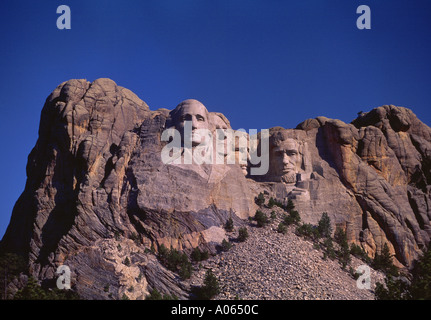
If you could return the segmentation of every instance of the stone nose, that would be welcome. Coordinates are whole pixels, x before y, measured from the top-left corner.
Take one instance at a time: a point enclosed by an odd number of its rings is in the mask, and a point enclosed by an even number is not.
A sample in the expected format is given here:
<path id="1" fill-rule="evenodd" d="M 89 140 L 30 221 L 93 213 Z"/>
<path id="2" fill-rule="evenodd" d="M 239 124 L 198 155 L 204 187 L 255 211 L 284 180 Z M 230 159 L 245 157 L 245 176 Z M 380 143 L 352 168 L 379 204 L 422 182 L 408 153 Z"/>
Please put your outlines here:
<path id="1" fill-rule="evenodd" d="M 198 127 L 198 122 L 196 118 L 197 117 L 192 117 L 191 120 L 192 130 L 197 129 Z"/>
<path id="2" fill-rule="evenodd" d="M 286 154 L 284 154 L 283 157 L 283 164 L 289 164 L 290 162 L 290 157 Z"/>

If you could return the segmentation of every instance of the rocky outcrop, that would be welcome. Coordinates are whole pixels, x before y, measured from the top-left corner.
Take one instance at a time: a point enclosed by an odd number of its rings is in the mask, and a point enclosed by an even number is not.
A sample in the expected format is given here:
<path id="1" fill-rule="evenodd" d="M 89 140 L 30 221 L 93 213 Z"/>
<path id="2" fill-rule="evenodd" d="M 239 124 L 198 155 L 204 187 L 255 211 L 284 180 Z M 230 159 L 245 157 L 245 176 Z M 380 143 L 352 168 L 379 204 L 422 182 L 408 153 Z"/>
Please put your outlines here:
<path id="1" fill-rule="evenodd" d="M 362 114 L 349 125 L 338 120 L 328 119 L 321 117 L 303 122 L 297 126 L 314 139 L 319 156 L 312 150 L 312 159 L 317 159 L 312 168 L 323 168 L 323 173 L 332 171 L 320 164 L 328 164 L 334 169 L 333 173 L 343 185 L 336 193 L 342 198 L 346 198 L 344 209 L 340 200 L 332 199 L 338 208 L 336 216 L 344 216 L 346 229 L 350 240 L 362 245 L 371 257 L 387 243 L 398 261 L 404 265 L 409 266 L 423 247 L 427 245 L 430 239 L 430 213 L 429 209 L 430 193 L 430 128 L 417 119 L 411 110 L 405 108 L 392 106 L 383 106 Z M 311 194 L 317 193 L 317 199 L 323 190 L 320 183 L 318 188 L 311 187 Z M 333 190 L 339 183 L 335 182 Z M 313 178 L 310 184 L 314 184 Z"/>
<path id="2" fill-rule="evenodd" d="M 165 164 L 161 158 L 161 152 L 168 142 L 161 139 L 162 132 L 171 126 L 173 111 L 166 109 L 152 110 L 132 92 L 117 85 L 111 79 L 98 79 L 91 83 L 85 80 L 70 80 L 58 86 L 46 100 L 41 115 L 38 141 L 28 157 L 26 186 L 14 208 L 11 220 L 1 244 L 2 249 L 28 256 L 30 274 L 43 282 L 53 282 L 57 266 L 64 264 L 71 268 L 76 289 L 82 297 L 89 299 L 121 298 L 124 294 L 133 299 L 143 298 L 152 288 L 187 299 L 189 286 L 174 273 L 163 266 L 149 251 L 158 249 L 162 244 L 189 253 L 194 246 L 214 253 L 217 246 L 226 236 L 223 225 L 230 216 L 238 227 L 257 210 L 254 200 L 260 191 L 281 201 L 293 200 L 304 222 L 316 223 L 323 211 L 328 213 L 334 225 L 344 228 L 350 242 L 360 244 L 372 258 L 387 243 L 399 265 L 409 267 L 430 239 L 431 129 L 420 121 L 409 109 L 392 106 L 384 106 L 362 114 L 350 124 L 323 117 L 306 120 L 295 129 L 271 128 L 269 156 L 271 167 L 267 176 L 244 175 L 245 171 L 239 164 L 207 164 L 188 166 L 184 164 Z M 273 169 L 278 167 L 276 156 L 284 148 L 290 148 L 296 168 L 279 166 L 282 173 Z M 229 121 L 222 114 L 211 112 L 207 116 L 210 129 L 230 127 Z M 201 104 L 193 99 L 190 104 Z"/>
<path id="3" fill-rule="evenodd" d="M 160 136 L 170 112 L 165 109 L 150 111 L 148 106 L 130 91 L 117 85 L 111 79 L 99 79 L 91 83 L 84 80 L 70 80 L 58 86 L 47 99 L 41 114 L 39 138 L 28 159 L 26 188 L 14 207 L 10 224 L 2 241 L 2 249 L 23 254 L 29 258 L 30 273 L 38 279 L 49 281 L 56 278 L 55 271 L 60 264 L 68 265 L 76 276 L 76 287 L 84 298 L 105 298 L 104 286 L 109 286 L 112 298 L 121 297 L 127 287 L 133 286 L 135 295 L 143 298 L 149 289 L 157 287 L 163 292 L 185 297 L 186 293 L 178 288 L 178 277 L 145 254 L 145 249 L 158 248 L 161 244 L 181 250 L 201 246 L 213 251 L 216 243 L 220 243 L 224 236 L 223 224 L 231 216 L 237 221 L 254 214 L 254 201 L 240 167 L 232 165 L 217 167 L 203 176 L 186 168 L 164 165 L 160 158 L 163 145 Z M 130 237 L 139 244 L 129 268 L 118 267 L 120 260 L 112 258 L 112 251 L 102 249 L 108 239 L 118 239 L 109 246 L 130 247 Z M 142 282 L 138 283 L 132 279 L 138 276 L 141 269 Z"/>

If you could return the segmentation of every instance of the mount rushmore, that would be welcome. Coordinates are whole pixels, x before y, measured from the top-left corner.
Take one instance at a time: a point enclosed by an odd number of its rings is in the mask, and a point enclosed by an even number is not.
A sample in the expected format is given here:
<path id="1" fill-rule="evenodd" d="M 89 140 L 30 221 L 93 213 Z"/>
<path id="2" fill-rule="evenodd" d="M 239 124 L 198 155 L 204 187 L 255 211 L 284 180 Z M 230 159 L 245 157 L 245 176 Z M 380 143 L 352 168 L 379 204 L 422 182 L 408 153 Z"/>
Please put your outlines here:
<path id="1" fill-rule="evenodd" d="M 38 141 L 28 157 L 26 186 L 14 207 L 10 223 L 1 242 L 1 249 L 24 255 L 28 260 L 30 274 L 40 281 L 53 281 L 57 267 L 64 264 L 70 267 L 76 289 L 83 298 L 100 298 L 107 283 L 121 291 L 132 283 L 135 289 L 131 297 L 148 294 L 150 288 L 158 288 L 185 297 L 185 291 L 176 277 L 148 252 L 150 248 L 157 250 L 162 245 L 187 252 L 196 247 L 211 251 L 227 237 L 223 226 L 229 217 L 239 226 L 256 213 L 255 197 L 261 192 L 281 202 L 293 201 L 304 222 L 316 223 L 323 212 L 327 212 L 334 226 L 345 230 L 349 242 L 359 245 L 371 258 L 387 244 L 398 266 L 409 267 L 427 245 L 431 235 L 431 129 L 423 123 L 407 108 L 385 105 L 360 114 L 350 123 L 321 116 L 306 120 L 293 129 L 277 127 L 252 133 L 233 129 L 225 115 L 206 108 L 201 102 L 193 99 L 186 100 L 169 109 L 150 110 L 149 106 L 129 90 L 117 85 L 111 79 L 98 79 L 92 82 L 73 79 L 60 84 L 48 97 L 42 110 Z M 132 263 L 127 266 L 121 260 L 126 251 Z"/>

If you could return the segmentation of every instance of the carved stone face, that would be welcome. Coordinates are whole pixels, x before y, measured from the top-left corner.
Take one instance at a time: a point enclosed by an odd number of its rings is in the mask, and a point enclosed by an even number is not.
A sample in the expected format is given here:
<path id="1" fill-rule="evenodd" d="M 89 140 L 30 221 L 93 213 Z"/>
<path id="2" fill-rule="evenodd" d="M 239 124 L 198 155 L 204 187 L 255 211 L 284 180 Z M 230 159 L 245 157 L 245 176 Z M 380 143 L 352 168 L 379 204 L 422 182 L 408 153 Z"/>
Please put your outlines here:
<path id="1" fill-rule="evenodd" d="M 244 175 L 247 176 L 250 157 L 248 145 L 247 140 L 248 142 L 248 134 L 244 134 L 244 135 L 237 139 L 235 139 L 234 147 L 235 157 L 235 163 L 238 163 Z"/>
<path id="2" fill-rule="evenodd" d="M 242 171 L 245 176 L 248 174 L 248 160 L 249 156 L 248 154 L 248 150 L 241 148 L 236 147 L 235 150 L 235 159 L 236 163 L 238 163 Z M 247 159 L 242 159 L 245 157 L 247 157 Z"/>
<path id="3" fill-rule="evenodd" d="M 278 140 L 272 149 L 270 162 L 275 174 L 280 181 L 286 183 L 296 183 L 296 175 L 300 169 L 301 163 L 302 158 L 299 152 L 299 146 L 297 142 L 292 139 L 288 138 L 284 140 Z"/>
<path id="4" fill-rule="evenodd" d="M 201 133 L 197 132 L 198 129 L 204 129 L 209 130 L 209 125 L 208 112 L 206 108 L 203 104 L 198 101 L 193 99 L 189 99 L 184 101 L 178 105 L 176 109 L 175 126 L 178 131 L 184 136 L 184 127 L 185 121 L 191 121 L 191 134 L 192 146 L 195 146 L 205 142 L 206 136 Z"/>
<path id="5" fill-rule="evenodd" d="M 210 113 L 210 118 L 213 125 L 215 129 L 228 129 L 229 127 L 229 126 L 219 115 L 214 113 Z"/>
<path id="6" fill-rule="evenodd" d="M 226 157 L 228 153 L 227 138 L 223 133 L 217 130 L 218 129 L 223 129 L 221 130 L 229 129 L 231 125 L 227 123 L 227 118 L 225 121 L 219 114 L 215 113 L 210 113 L 210 121 L 214 131 L 213 132 L 213 136 L 215 140 L 214 147 L 216 147 L 217 153 L 218 151 L 217 157 L 220 157 L 224 158 Z"/>

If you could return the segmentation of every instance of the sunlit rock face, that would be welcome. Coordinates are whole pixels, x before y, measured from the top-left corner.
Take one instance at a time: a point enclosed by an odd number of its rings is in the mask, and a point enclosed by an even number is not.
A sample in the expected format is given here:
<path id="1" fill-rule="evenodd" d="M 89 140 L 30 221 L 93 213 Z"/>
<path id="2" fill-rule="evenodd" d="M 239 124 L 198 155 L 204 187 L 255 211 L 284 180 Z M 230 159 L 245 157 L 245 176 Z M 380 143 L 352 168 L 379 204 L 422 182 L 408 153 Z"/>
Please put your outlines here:
<path id="1" fill-rule="evenodd" d="M 189 288 L 148 252 L 152 248 L 157 251 L 162 244 L 189 253 L 194 246 L 212 251 L 226 236 L 222 225 L 232 216 L 237 226 L 245 223 L 256 211 L 255 197 L 262 191 L 282 202 L 292 199 L 304 222 L 317 223 L 323 212 L 327 212 L 333 225 L 344 229 L 350 242 L 358 244 L 372 257 L 387 244 L 399 264 L 409 267 L 430 239 L 431 197 L 431 129 L 420 121 L 409 109 L 392 106 L 382 106 L 360 116 L 349 124 L 324 117 L 306 120 L 294 129 L 269 128 L 268 149 L 254 150 L 248 134 L 243 134 L 246 144 L 224 138 L 220 131 L 232 129 L 229 120 L 222 114 L 208 109 L 198 100 L 188 99 L 169 109 L 161 108 L 153 111 L 136 95 L 109 79 L 98 79 L 91 83 L 85 80 L 70 80 L 59 85 L 47 99 L 42 110 L 38 141 L 28 157 L 26 188 L 15 205 L 10 223 L 1 244 L 3 249 L 23 254 L 29 258 L 30 272 L 40 281 L 54 281 L 57 266 L 64 264 L 71 268 L 76 289 L 83 298 L 104 299 L 109 295 L 104 290 L 108 281 L 111 297 L 121 297 L 131 285 L 135 287 L 133 299 L 143 298 L 153 287 L 185 299 Z M 167 129 L 177 129 L 179 145 L 171 150 L 181 161 L 164 162 L 161 155 L 175 138 L 163 139 Z M 253 152 L 259 151 L 263 161 L 269 161 L 268 171 L 259 176 L 251 174 Z M 198 163 L 193 155 L 211 153 L 210 162 Z M 191 164 L 183 161 L 190 153 L 192 157 Z M 126 267 L 123 263 L 126 255 L 131 262 Z M 185 130 L 189 124 L 190 134 Z"/>

